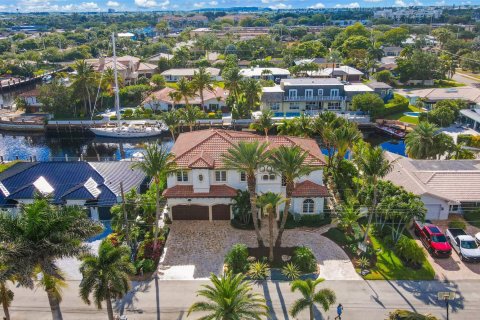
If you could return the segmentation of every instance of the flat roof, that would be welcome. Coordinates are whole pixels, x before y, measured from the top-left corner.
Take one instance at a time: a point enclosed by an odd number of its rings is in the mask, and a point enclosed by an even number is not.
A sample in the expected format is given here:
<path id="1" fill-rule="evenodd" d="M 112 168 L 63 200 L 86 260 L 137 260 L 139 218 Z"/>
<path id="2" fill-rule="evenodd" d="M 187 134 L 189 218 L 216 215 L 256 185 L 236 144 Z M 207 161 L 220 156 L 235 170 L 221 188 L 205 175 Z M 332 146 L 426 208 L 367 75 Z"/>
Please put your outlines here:
<path id="1" fill-rule="evenodd" d="M 473 110 L 465 109 L 463 109 L 459 111 L 463 116 L 467 117 L 475 121 L 480 123 L 480 109 L 475 109 L 479 111 L 477 112 Z"/>
<path id="2" fill-rule="evenodd" d="M 335 78 L 296 78 L 294 79 L 285 79 L 280 82 L 286 85 L 306 86 L 310 85 L 343 85 L 343 83 L 339 80 Z"/>
<path id="3" fill-rule="evenodd" d="M 347 92 L 373 92 L 374 90 L 370 87 L 366 85 L 362 84 L 349 84 L 351 85 L 346 85 L 344 86 L 344 90 Z"/>

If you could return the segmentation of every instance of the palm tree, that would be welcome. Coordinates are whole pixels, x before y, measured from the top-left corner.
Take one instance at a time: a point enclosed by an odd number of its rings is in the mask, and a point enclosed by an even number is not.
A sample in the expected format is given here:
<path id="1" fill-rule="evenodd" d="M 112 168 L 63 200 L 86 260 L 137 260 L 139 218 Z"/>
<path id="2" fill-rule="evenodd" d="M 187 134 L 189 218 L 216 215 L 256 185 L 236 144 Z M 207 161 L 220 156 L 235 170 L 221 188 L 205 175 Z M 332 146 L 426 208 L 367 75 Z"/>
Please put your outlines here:
<path id="1" fill-rule="evenodd" d="M 475 159 L 475 154 L 470 150 L 465 148 L 465 143 L 460 143 L 456 144 L 453 144 L 450 149 L 448 153 L 449 153 L 447 159 L 457 159 L 455 160 L 464 159 Z"/>
<path id="2" fill-rule="evenodd" d="M 356 204 L 348 202 L 341 206 L 341 210 L 338 211 L 336 219 L 340 228 L 348 234 L 353 234 L 353 226 L 357 224 L 359 219 L 365 217 L 366 215 L 365 213 L 361 212 Z"/>
<path id="3" fill-rule="evenodd" d="M 251 78 L 247 78 L 240 82 L 240 89 L 244 97 L 247 104 L 247 108 L 250 110 L 254 109 L 259 103 L 261 98 L 262 88 L 261 83 L 256 80 Z"/>
<path id="4" fill-rule="evenodd" d="M 343 118 L 339 118 L 336 114 L 330 111 L 320 113 L 318 117 L 316 117 L 312 124 L 312 132 L 319 136 L 322 142 L 323 147 L 327 149 L 328 156 L 327 163 L 327 170 L 331 167 L 333 160 L 334 147 L 333 143 L 334 141 L 334 137 L 333 133 L 335 129 L 345 124 L 345 120 Z"/>
<path id="5" fill-rule="evenodd" d="M 177 90 L 180 96 L 184 99 L 186 107 L 187 106 L 189 105 L 189 98 L 190 98 L 195 95 L 194 94 L 193 90 L 191 85 L 185 77 L 183 77 L 176 83 L 177 87 L 176 91 Z"/>
<path id="6" fill-rule="evenodd" d="M 179 110 L 179 114 L 181 119 L 189 126 L 190 131 L 193 131 L 193 127 L 194 127 L 198 119 L 202 118 L 203 114 L 204 115 L 203 111 L 199 108 L 195 106 L 187 105 L 186 107 Z"/>
<path id="7" fill-rule="evenodd" d="M 333 145 L 336 150 L 336 154 L 337 162 L 338 164 L 344 158 L 348 150 L 352 148 L 354 143 L 360 139 L 361 139 L 361 134 L 357 127 L 355 123 L 348 122 L 344 125 L 333 130 Z"/>
<path id="8" fill-rule="evenodd" d="M 243 79 L 242 75 L 240 75 L 240 69 L 236 67 L 235 68 L 231 68 L 224 71 L 222 74 L 223 79 L 225 84 L 224 87 L 229 90 L 230 95 L 234 97 L 235 105 L 236 103 L 237 105 L 239 96 L 241 89 L 240 90 L 240 85 Z"/>
<path id="9" fill-rule="evenodd" d="M 263 194 L 258 198 L 257 205 L 262 208 L 264 208 L 269 218 L 269 261 L 273 263 L 274 257 L 274 236 L 273 231 L 276 213 L 276 207 L 284 201 L 281 195 L 272 192 L 268 192 Z"/>
<path id="10" fill-rule="evenodd" d="M 214 82 L 211 77 L 211 73 L 207 72 L 205 67 L 200 67 L 197 72 L 195 72 L 191 82 L 191 85 L 194 92 L 197 91 L 201 100 L 201 106 L 204 112 L 205 110 L 206 112 L 204 101 L 204 93 L 205 91 L 209 92 L 213 92 L 214 91 L 214 87 L 213 86 Z"/>
<path id="11" fill-rule="evenodd" d="M 193 312 L 202 312 L 207 314 L 199 319 L 210 319 L 233 320 L 241 319 L 246 320 L 259 320 L 268 317 L 268 308 L 265 300 L 261 295 L 252 293 L 252 288 L 250 282 L 244 281 L 245 277 L 241 274 L 234 275 L 230 272 L 219 277 L 211 273 L 210 281 L 213 285 L 203 285 L 203 289 L 198 291 L 197 295 L 206 299 L 208 301 L 195 302 L 189 309 L 187 317 Z"/>
<path id="12" fill-rule="evenodd" d="M 9 308 L 14 297 L 14 294 L 12 290 L 10 290 L 7 284 L 7 279 L 3 280 L 3 278 L 0 282 L 0 304 L 2 305 L 5 317 L 6 320 L 10 320 L 10 317 Z"/>
<path id="13" fill-rule="evenodd" d="M 147 145 L 146 150 L 145 148 L 146 153 L 143 161 L 136 162 L 131 168 L 137 168 L 141 170 L 149 177 L 153 178 L 156 189 L 156 216 L 154 230 L 154 246 L 153 250 L 156 251 L 158 246 L 159 221 L 162 209 L 160 204 L 161 196 L 161 187 L 168 175 L 176 171 L 176 164 L 174 160 L 175 158 L 173 154 L 163 147 L 159 147 L 158 143 L 154 143 Z"/>
<path id="14" fill-rule="evenodd" d="M 176 105 L 182 98 L 182 96 L 180 92 L 175 90 L 173 90 L 169 92 L 168 93 L 169 98 L 172 100 L 172 109 L 176 110 Z"/>
<path id="15" fill-rule="evenodd" d="M 261 74 L 261 78 L 265 80 L 267 80 L 269 75 L 272 75 L 272 71 L 268 69 L 263 69 L 265 70 L 262 70 Z"/>
<path id="16" fill-rule="evenodd" d="M 180 123 L 180 116 L 178 111 L 173 108 L 169 111 L 163 112 L 161 116 L 162 121 L 167 125 L 172 137 L 172 138 L 175 143 L 175 134 Z"/>
<path id="17" fill-rule="evenodd" d="M 309 279 L 305 280 L 296 280 L 291 283 L 291 291 L 294 292 L 299 290 L 303 297 L 295 301 L 290 310 L 291 317 L 296 317 L 302 311 L 308 308 L 310 317 L 309 315 L 310 320 L 314 320 L 314 305 L 317 304 L 321 305 L 321 306 L 324 311 L 328 311 L 331 305 L 335 304 L 336 298 L 335 293 L 330 289 L 322 289 L 316 292 L 316 286 L 325 280 L 321 278 L 314 280 Z"/>
<path id="18" fill-rule="evenodd" d="M 390 172 L 393 170 L 393 163 L 386 159 L 384 151 L 379 146 L 375 147 L 371 147 L 370 145 L 365 143 L 355 152 L 353 160 L 357 167 L 363 179 L 368 186 L 372 186 L 373 190 L 373 194 L 372 205 L 368 219 L 368 223 L 365 232 L 363 241 L 365 242 L 367 238 L 372 219 L 376 212 L 378 193 L 378 183 L 380 179 L 385 177 Z"/>
<path id="19" fill-rule="evenodd" d="M 98 309 L 102 309 L 102 301 L 105 301 L 107 306 L 107 312 L 109 320 L 114 320 L 113 316 L 112 299 L 121 299 L 128 291 L 130 287 L 129 276 L 136 270 L 130 261 L 130 251 L 128 247 L 123 246 L 115 247 L 109 240 L 103 240 L 100 245 L 98 251 L 98 255 L 89 254 L 82 257 L 82 264 L 80 268 L 83 277 L 80 286 L 80 295 L 83 301 L 90 305 L 89 295 L 93 293 L 94 301 Z"/>
<path id="20" fill-rule="evenodd" d="M 92 113 L 92 97 L 94 94 L 94 86 L 95 88 L 97 78 L 92 66 L 88 64 L 85 60 L 76 61 L 73 67 L 76 72 L 72 84 L 73 91 L 75 96 L 79 98 L 83 102 L 84 108 L 84 113 Z"/>
<path id="21" fill-rule="evenodd" d="M 265 134 L 265 136 L 268 136 L 268 131 L 272 128 L 274 124 L 272 119 L 273 117 L 273 112 L 270 110 L 263 110 L 259 118 L 251 125 L 252 128 L 259 131 L 263 131 Z"/>
<path id="22" fill-rule="evenodd" d="M 273 152 L 271 156 L 271 164 L 275 171 L 283 177 L 286 187 L 285 198 L 285 204 L 282 219 L 275 244 L 276 247 L 280 247 L 282 237 L 288 217 L 295 180 L 310 173 L 314 169 L 309 165 L 305 163 L 309 153 L 298 146 L 288 147 L 282 145 Z"/>
<path id="23" fill-rule="evenodd" d="M 41 286 L 45 289 L 50 305 L 53 320 L 62 320 L 60 305 L 61 296 L 59 291 L 63 278 L 56 263 L 56 259 L 68 257 L 77 257 L 89 251 L 89 246 L 82 244 L 86 239 L 99 233 L 102 229 L 101 225 L 88 218 L 82 207 L 66 206 L 55 206 L 50 204 L 48 199 L 38 197 L 33 203 L 22 206 L 19 214 L 15 215 L 6 212 L 0 213 L 0 243 L 6 243 L 10 245 L 2 247 L 2 262 L 7 268 L 3 275 L 5 277 L 15 276 L 16 281 L 21 285 L 32 288 L 38 274 L 42 274 Z"/>
<path id="24" fill-rule="evenodd" d="M 425 121 L 421 121 L 406 137 L 405 140 L 406 148 L 406 152 L 409 157 L 416 159 L 430 159 L 435 157 L 436 153 L 435 138 L 437 134 L 438 127 L 431 123 Z"/>
<path id="25" fill-rule="evenodd" d="M 263 240 L 258 227 L 258 218 L 256 186 L 256 173 L 259 168 L 267 164 L 271 153 L 267 149 L 269 144 L 265 143 L 260 144 L 259 141 L 247 142 L 241 141 L 230 149 L 224 154 L 222 156 L 225 167 L 241 172 L 245 172 L 247 183 L 247 188 L 250 195 L 251 212 L 257 240 L 259 247 L 263 247 L 264 245 Z"/>
<path id="26" fill-rule="evenodd" d="M 301 114 L 300 116 L 293 119 L 294 125 L 296 129 L 296 135 L 299 136 L 303 137 L 307 137 L 311 135 L 312 123 L 312 118 L 308 116 L 305 114 Z"/>

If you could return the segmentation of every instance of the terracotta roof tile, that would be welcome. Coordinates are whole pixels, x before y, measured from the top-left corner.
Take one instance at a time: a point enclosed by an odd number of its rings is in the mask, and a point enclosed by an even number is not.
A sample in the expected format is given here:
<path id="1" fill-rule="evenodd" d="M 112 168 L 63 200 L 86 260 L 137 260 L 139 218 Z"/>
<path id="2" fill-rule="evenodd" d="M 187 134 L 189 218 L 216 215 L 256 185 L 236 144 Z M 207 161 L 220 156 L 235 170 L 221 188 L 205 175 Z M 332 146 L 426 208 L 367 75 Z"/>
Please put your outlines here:
<path id="1" fill-rule="evenodd" d="M 293 197 L 327 197 L 328 195 L 328 191 L 326 187 L 322 185 L 319 185 L 311 181 L 307 180 L 296 184 L 292 194 Z"/>
<path id="2" fill-rule="evenodd" d="M 190 168 L 214 168 L 214 159 L 210 156 L 204 152 L 202 150 L 202 153 L 196 157 L 192 159 L 188 166 Z"/>
<path id="3" fill-rule="evenodd" d="M 231 198 L 237 196 L 237 190 L 233 188 L 226 185 L 211 185 L 208 193 L 203 192 L 201 193 L 195 193 L 192 185 L 177 185 L 170 188 L 164 190 L 163 196 L 167 198 Z"/>

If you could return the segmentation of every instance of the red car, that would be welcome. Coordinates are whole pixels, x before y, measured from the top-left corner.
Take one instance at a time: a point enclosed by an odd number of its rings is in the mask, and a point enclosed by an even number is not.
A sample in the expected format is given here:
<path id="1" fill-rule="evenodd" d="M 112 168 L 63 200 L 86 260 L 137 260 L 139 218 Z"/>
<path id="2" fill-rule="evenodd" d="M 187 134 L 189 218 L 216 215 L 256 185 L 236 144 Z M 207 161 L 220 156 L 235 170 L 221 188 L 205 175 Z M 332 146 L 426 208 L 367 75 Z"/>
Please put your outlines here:
<path id="1" fill-rule="evenodd" d="M 439 257 L 449 257 L 452 252 L 452 248 L 443 232 L 436 225 L 429 223 L 424 224 L 416 220 L 414 224 L 415 233 L 420 239 L 424 245 L 432 255 Z"/>

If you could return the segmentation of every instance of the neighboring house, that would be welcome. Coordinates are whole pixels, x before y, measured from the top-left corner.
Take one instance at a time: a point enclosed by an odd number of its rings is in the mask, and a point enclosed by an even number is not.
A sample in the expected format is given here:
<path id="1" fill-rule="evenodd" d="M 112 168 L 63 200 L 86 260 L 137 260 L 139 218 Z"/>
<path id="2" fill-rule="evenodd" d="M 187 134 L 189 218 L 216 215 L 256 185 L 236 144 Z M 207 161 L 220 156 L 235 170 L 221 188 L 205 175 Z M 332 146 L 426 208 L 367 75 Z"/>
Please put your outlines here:
<path id="1" fill-rule="evenodd" d="M 414 104 L 420 99 L 424 102 L 427 109 L 431 109 L 438 101 L 447 100 L 463 100 L 467 102 L 470 108 L 480 107 L 480 89 L 470 86 L 463 86 L 465 87 L 441 88 L 433 88 L 425 89 L 407 90 L 403 89 L 396 92 L 402 95 L 409 99 L 410 104 Z"/>
<path id="2" fill-rule="evenodd" d="M 139 58 L 130 56 L 122 56 L 117 58 L 117 71 L 119 75 L 124 81 L 125 85 L 135 84 L 139 77 L 144 77 L 149 78 L 156 72 L 157 66 L 153 64 L 141 62 Z M 93 67 L 95 71 L 99 72 L 103 72 L 109 69 L 114 69 L 114 63 L 112 57 L 102 57 L 98 59 L 86 59 L 86 62 Z"/>
<path id="3" fill-rule="evenodd" d="M 239 190 L 247 190 L 246 177 L 244 173 L 226 169 L 223 164 L 222 157 L 228 150 L 241 141 L 256 141 L 269 143 L 271 149 L 284 145 L 288 147 L 298 146 L 309 153 L 305 164 L 316 168 L 312 173 L 297 180 L 294 188 L 291 209 L 292 213 L 310 215 L 324 213 L 324 198 L 328 196 L 327 188 L 323 185 L 323 168 L 325 164 L 324 157 L 317 143 L 312 139 L 284 136 L 273 136 L 265 137 L 251 133 L 225 130 L 202 130 L 180 134 L 171 151 L 175 156 L 175 160 L 179 170 L 167 178 L 167 187 L 162 194 L 167 200 L 169 215 L 173 220 L 229 220 L 233 218 L 232 207 L 233 199 L 237 194 Z M 257 193 L 261 194 L 270 191 L 285 195 L 285 187 L 280 176 L 273 173 L 268 166 L 260 169 L 257 173 Z M 277 216 L 282 207 L 277 207 Z"/>
<path id="4" fill-rule="evenodd" d="M 426 218 L 434 220 L 443 220 L 448 219 L 449 213 L 461 213 L 474 207 L 480 206 L 480 160 L 415 160 L 395 154 L 390 152 L 386 152 L 387 158 L 392 161 L 396 160 L 393 164 L 394 168 L 384 179 L 402 187 L 406 190 L 420 196 L 425 205 L 427 212 Z"/>
<path id="5" fill-rule="evenodd" d="M 19 98 L 23 99 L 24 100 L 26 105 L 25 112 L 28 113 L 33 113 L 40 112 L 42 107 L 42 102 L 38 101 L 38 97 L 40 92 L 39 88 L 35 88 L 35 89 L 19 94 Z"/>
<path id="6" fill-rule="evenodd" d="M 119 38 L 125 38 L 133 40 L 135 39 L 135 34 L 130 32 L 125 32 L 123 33 L 118 33 L 117 36 Z"/>
<path id="7" fill-rule="evenodd" d="M 274 80 L 279 79 L 286 79 L 290 77 L 290 73 L 289 70 L 275 67 L 268 68 L 250 67 L 252 68 L 241 69 L 239 73 L 241 76 L 256 79 Z"/>
<path id="8" fill-rule="evenodd" d="M 147 178 L 141 170 L 132 169 L 132 162 L 95 162 L 73 161 L 71 162 L 21 162 L 14 165 L 0 174 L 0 208 L 8 209 L 13 212 L 17 210 L 19 205 L 32 203 L 37 194 L 51 197 L 51 203 L 59 205 L 78 205 L 87 208 L 91 218 L 95 220 L 110 219 L 110 208 L 121 201 L 120 182 L 126 192 L 134 189 L 139 192 L 147 185 Z"/>
<path id="9" fill-rule="evenodd" d="M 361 82 L 361 79 L 364 73 L 352 67 L 348 66 L 340 66 L 336 68 L 327 67 L 321 70 L 309 73 L 309 76 L 319 78 L 338 78 L 339 80 L 351 82 Z"/>
<path id="10" fill-rule="evenodd" d="M 161 73 L 164 77 L 167 82 L 176 82 L 183 78 L 191 79 L 198 70 L 198 68 L 183 68 L 181 69 L 170 69 L 165 71 Z M 217 81 L 221 81 L 222 79 L 220 75 L 220 69 L 216 68 L 209 67 L 205 69 L 211 76 L 212 80 Z"/>
<path id="11" fill-rule="evenodd" d="M 328 61 L 328 59 L 320 57 L 317 57 L 319 58 L 295 60 L 295 65 L 300 65 L 312 63 L 318 65 L 319 69 L 330 68 L 334 67 L 336 68 L 340 67 L 340 61 L 335 62 L 335 67 L 333 61 Z"/>
<path id="12" fill-rule="evenodd" d="M 466 109 L 460 110 L 460 121 L 465 125 L 480 133 L 480 108 L 475 108 L 473 109 Z"/>
<path id="13" fill-rule="evenodd" d="M 395 57 L 399 56 L 401 52 L 403 49 L 402 47 L 394 46 L 385 46 L 387 47 L 382 47 L 382 49 L 384 53 L 384 55 L 388 57 L 392 56 Z"/>
<path id="14" fill-rule="evenodd" d="M 144 107 L 156 111 L 160 110 L 165 111 L 170 110 L 173 106 L 173 101 L 168 94 L 176 90 L 168 87 L 154 92 L 142 102 Z M 225 112 L 229 111 L 226 105 L 226 100 L 228 96 L 228 91 L 220 87 L 215 87 L 213 91 L 209 91 L 205 90 L 203 93 L 204 99 L 204 105 L 208 111 L 214 112 L 218 110 Z M 197 94 L 188 100 L 190 105 L 198 106 L 202 108 L 200 96 Z M 186 103 L 183 98 L 182 100 L 176 102 L 175 105 L 176 108 L 184 107 Z"/>
<path id="15" fill-rule="evenodd" d="M 158 65 L 158 62 L 161 60 L 159 59 L 164 59 L 169 60 L 173 59 L 174 55 L 165 53 L 160 53 L 150 57 L 147 61 L 152 64 Z"/>
<path id="16" fill-rule="evenodd" d="M 197 14 L 192 16 L 184 15 L 164 15 L 158 18 L 158 22 L 165 21 L 168 23 L 168 27 L 175 30 L 179 29 L 180 30 L 187 27 L 200 27 L 208 25 L 208 17 L 203 15 Z"/>
<path id="17" fill-rule="evenodd" d="M 346 84 L 335 78 L 316 79 L 310 78 L 283 79 L 279 85 L 272 87 L 264 87 L 261 100 L 261 110 L 272 110 L 276 117 L 285 117 L 297 116 L 303 113 L 315 114 L 324 111 L 347 111 L 353 97 L 357 94 L 370 92 L 374 92 L 373 89 L 363 84 Z"/>
<path id="18" fill-rule="evenodd" d="M 383 82 L 372 81 L 365 84 L 367 85 L 367 86 L 373 89 L 375 93 L 379 95 L 385 102 L 393 98 L 393 88 L 389 85 L 388 84 Z"/>

